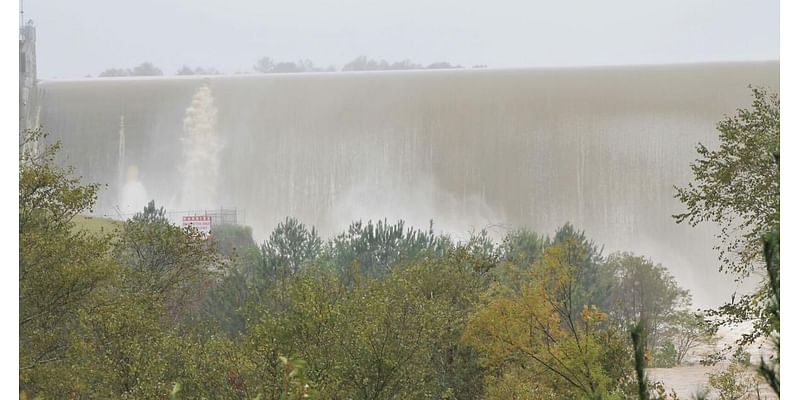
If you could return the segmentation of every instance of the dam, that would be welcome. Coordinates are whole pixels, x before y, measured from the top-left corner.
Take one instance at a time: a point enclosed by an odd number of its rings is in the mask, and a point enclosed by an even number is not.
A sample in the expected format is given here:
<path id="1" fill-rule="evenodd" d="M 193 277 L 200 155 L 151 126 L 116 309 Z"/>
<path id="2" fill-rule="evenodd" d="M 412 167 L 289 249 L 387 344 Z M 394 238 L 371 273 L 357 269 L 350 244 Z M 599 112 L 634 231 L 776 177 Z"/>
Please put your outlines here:
<path id="1" fill-rule="evenodd" d="M 546 234 L 569 220 L 604 247 L 604 254 L 622 249 L 646 256 L 668 267 L 701 307 L 714 306 L 729 298 L 734 289 L 733 278 L 720 276 L 714 244 L 715 227 L 678 225 L 671 216 L 684 209 L 673 197 L 675 186 L 685 186 L 692 178 L 689 165 L 696 157 L 696 143 L 715 144 L 717 122 L 751 103 L 750 85 L 779 90 L 779 62 L 701 64 L 570 68 L 438 70 L 55 80 L 39 81 L 40 123 L 53 140 L 62 141 L 64 161 L 85 181 L 109 185 L 99 194 L 95 214 L 113 216 L 129 206 L 138 211 L 142 199 L 154 199 L 169 210 L 223 206 L 247 210 L 247 222 L 260 242 L 287 215 L 317 227 L 325 237 L 343 229 L 354 219 L 401 219 L 422 229 L 434 220 L 434 230 L 460 235 L 485 228 L 497 232 L 524 226 Z M 125 193 L 136 193 L 134 205 L 122 204 L 132 197 Z"/>

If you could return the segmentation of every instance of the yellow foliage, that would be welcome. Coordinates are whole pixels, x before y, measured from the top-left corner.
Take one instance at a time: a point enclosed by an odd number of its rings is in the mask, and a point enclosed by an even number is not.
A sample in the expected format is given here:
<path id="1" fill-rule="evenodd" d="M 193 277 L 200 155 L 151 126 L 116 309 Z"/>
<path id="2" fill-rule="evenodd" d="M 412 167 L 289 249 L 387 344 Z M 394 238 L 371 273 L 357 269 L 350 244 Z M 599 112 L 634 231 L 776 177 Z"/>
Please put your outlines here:
<path id="1" fill-rule="evenodd" d="M 594 333 L 609 316 L 594 306 L 584 305 L 579 315 L 573 315 L 573 263 L 577 251 L 572 243 L 568 242 L 545 248 L 543 258 L 532 265 L 519 292 L 485 298 L 485 304 L 474 313 L 466 328 L 463 340 L 480 351 L 485 366 L 490 372 L 486 382 L 487 398 L 522 398 L 585 397 L 601 393 L 611 380 L 603 373 L 601 359 L 604 350 Z"/>

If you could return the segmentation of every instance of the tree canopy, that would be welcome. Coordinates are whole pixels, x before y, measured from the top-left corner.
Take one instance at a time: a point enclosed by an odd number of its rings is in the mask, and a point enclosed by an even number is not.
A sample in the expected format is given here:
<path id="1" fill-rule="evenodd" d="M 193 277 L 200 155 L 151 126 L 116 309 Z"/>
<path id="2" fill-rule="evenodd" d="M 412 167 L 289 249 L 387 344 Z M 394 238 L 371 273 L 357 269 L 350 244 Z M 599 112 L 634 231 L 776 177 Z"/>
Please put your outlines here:
<path id="1" fill-rule="evenodd" d="M 690 165 L 695 179 L 685 187 L 677 189 L 675 197 L 687 206 L 687 211 L 674 216 L 677 222 L 686 222 L 694 226 L 703 222 L 711 222 L 720 225 L 719 244 L 715 246 L 721 262 L 720 270 L 733 274 L 737 280 L 746 278 L 756 270 L 763 275 L 765 263 L 761 249 L 761 239 L 767 232 L 780 227 L 780 177 L 777 156 L 780 151 L 780 101 L 777 93 L 770 94 L 764 88 L 752 88 L 753 100 L 750 108 L 737 110 L 735 115 L 725 117 L 717 126 L 719 142 L 718 148 L 714 149 L 699 143 L 697 149 L 699 159 Z M 743 337 L 741 343 L 749 343 L 772 330 L 767 313 L 768 288 L 765 280 L 753 294 L 745 294 L 709 314 L 720 324 L 733 324 L 752 320 L 756 321 L 754 332 Z"/>
<path id="2" fill-rule="evenodd" d="M 753 101 L 749 109 L 739 109 L 735 115 L 725 117 L 717 126 L 719 142 L 718 149 L 712 149 L 702 143 L 697 146 L 699 158 L 691 166 L 695 181 L 682 188 L 678 188 L 675 196 L 688 207 L 686 212 L 675 215 L 676 220 L 694 225 L 708 221 L 718 224 L 723 228 L 719 236 L 721 244 L 717 246 L 722 264 L 720 269 L 746 278 L 756 267 L 764 265 L 760 248 L 760 239 L 768 230 L 780 224 L 780 189 L 779 168 L 774 156 L 780 152 L 780 102 L 777 94 L 768 94 L 765 89 L 753 88 Z"/>
<path id="3" fill-rule="evenodd" d="M 525 229 L 511 231 L 498 241 L 482 230 L 459 242 L 434 230 L 409 227 L 402 221 L 356 221 L 339 234 L 323 240 L 314 228 L 290 217 L 280 223 L 262 244 L 256 244 L 248 227 L 229 225 L 214 226 L 212 239 L 206 240 L 195 229 L 177 227 L 152 200 L 138 214 L 108 230 L 85 231 L 76 217 L 89 212 L 102 186 L 84 183 L 56 161 L 59 145 L 44 146 L 40 132 L 27 132 L 20 148 L 19 212 L 20 216 L 20 353 L 19 386 L 21 394 L 49 398 L 231 398 L 476 399 L 539 398 L 632 399 L 638 393 L 635 366 L 674 364 L 701 338 L 702 326 L 688 308 L 689 297 L 666 268 L 645 257 L 627 253 L 602 254 L 604 248 L 568 222 L 548 236 Z M 626 328 L 641 320 L 641 354 L 635 357 Z M 643 390 L 656 393 L 658 386 L 644 382 Z M 773 306 L 769 323 L 778 326 Z"/>
<path id="4" fill-rule="evenodd" d="M 114 77 L 137 76 L 159 76 L 163 75 L 162 70 L 149 62 L 144 62 L 130 69 L 119 68 L 113 68 L 107 69 L 98 75 L 100 77 Z"/>

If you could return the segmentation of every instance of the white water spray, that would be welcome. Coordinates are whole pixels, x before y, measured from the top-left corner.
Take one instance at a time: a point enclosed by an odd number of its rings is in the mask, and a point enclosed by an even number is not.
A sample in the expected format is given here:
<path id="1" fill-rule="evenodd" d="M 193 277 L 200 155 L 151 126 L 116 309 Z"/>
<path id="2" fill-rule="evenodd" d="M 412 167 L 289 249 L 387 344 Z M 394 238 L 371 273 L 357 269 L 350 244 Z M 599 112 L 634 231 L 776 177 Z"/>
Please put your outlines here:
<path id="1" fill-rule="evenodd" d="M 127 166 L 126 161 L 125 124 L 123 115 L 121 115 L 118 139 L 118 178 L 121 189 L 118 206 L 120 212 L 124 218 L 129 218 L 133 214 L 142 210 L 148 200 L 147 192 L 142 182 L 140 181 L 138 167 L 134 165 Z"/>
<path id="2" fill-rule="evenodd" d="M 214 208 L 217 204 L 217 197 L 219 166 L 219 158 L 221 146 L 217 130 L 217 112 L 211 90 L 207 85 L 203 85 L 196 91 L 191 104 L 186 110 L 183 125 L 183 134 L 181 138 L 183 158 L 181 168 L 182 180 L 181 184 L 180 205 L 181 209 Z"/>

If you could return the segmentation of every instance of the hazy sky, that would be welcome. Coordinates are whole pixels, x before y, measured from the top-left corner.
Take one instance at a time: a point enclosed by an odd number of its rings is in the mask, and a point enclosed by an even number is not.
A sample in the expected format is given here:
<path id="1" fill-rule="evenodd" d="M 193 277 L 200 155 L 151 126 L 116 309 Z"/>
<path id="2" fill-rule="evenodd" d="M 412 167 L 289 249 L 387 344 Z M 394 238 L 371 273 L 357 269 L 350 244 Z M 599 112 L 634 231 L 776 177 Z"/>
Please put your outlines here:
<path id="1" fill-rule="evenodd" d="M 34 19 L 37 26 L 39 74 L 41 78 L 95 76 L 108 67 L 127 68 L 148 60 L 170 75 L 183 65 L 211 67 L 230 73 L 249 70 L 262 55 L 284 62 L 307 58 L 319 66 L 342 65 L 360 55 L 391 61 L 406 59 L 423 64 L 442 60 L 466 66 L 485 64 L 490 67 L 567 66 L 745 60 L 775 60 L 779 58 L 779 0 L 708 0 L 544 1 L 402 0 L 387 1 L 365 0 L 312 1 L 308 0 L 216 0 L 24 0 L 25 19 Z"/>

